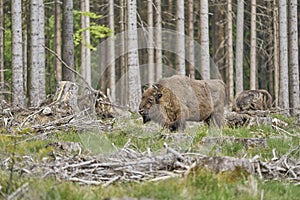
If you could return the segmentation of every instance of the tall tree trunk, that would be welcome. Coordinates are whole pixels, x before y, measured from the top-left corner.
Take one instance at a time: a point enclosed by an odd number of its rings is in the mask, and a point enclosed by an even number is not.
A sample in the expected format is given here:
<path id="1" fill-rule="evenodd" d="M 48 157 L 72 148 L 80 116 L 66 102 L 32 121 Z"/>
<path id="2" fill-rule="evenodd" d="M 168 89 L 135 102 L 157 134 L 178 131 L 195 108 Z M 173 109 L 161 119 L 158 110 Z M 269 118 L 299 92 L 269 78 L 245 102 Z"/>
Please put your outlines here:
<path id="1" fill-rule="evenodd" d="M 176 16 L 177 20 L 176 27 L 177 31 L 176 36 L 177 36 L 176 47 L 176 61 L 177 59 L 176 68 L 177 74 L 181 75 L 185 75 L 185 43 L 184 20 L 184 0 L 177 0 L 177 4 Z"/>
<path id="2" fill-rule="evenodd" d="M 22 53 L 22 5 L 21 0 L 12 0 L 11 6 L 12 18 L 12 100 L 13 106 L 17 106 L 23 108 L 25 107 L 25 101 L 23 76 Z"/>
<path id="3" fill-rule="evenodd" d="M 227 40 L 227 79 L 228 95 L 228 99 L 229 107 L 233 106 L 232 105 L 233 100 L 234 96 L 234 90 L 233 71 L 233 48 L 232 29 L 232 2 L 231 0 L 227 0 L 227 35 L 228 33 Z"/>
<path id="4" fill-rule="evenodd" d="M 148 0 L 147 3 L 147 13 L 148 31 L 148 80 L 149 84 L 150 84 L 154 83 L 155 79 L 155 75 L 154 58 L 154 46 L 153 41 L 154 40 L 153 33 L 154 35 L 153 28 L 153 2 L 152 0 Z"/>
<path id="5" fill-rule="evenodd" d="M 200 72 L 203 80 L 204 79 L 210 79 L 210 63 L 209 44 L 209 29 L 208 10 L 208 0 L 201 0 L 200 3 L 200 28 L 199 26 L 200 32 L 200 48 L 201 46 L 200 53 L 200 66 L 201 70 Z"/>
<path id="6" fill-rule="evenodd" d="M 50 51 L 45 51 L 45 59 L 46 83 L 46 91 L 51 94 L 55 92 L 56 88 L 55 77 L 54 65 L 53 60 L 54 57 Z M 55 30 L 53 29 L 46 28 L 45 31 L 45 46 L 50 47 L 53 45 L 53 41 L 52 37 Z M 51 22 L 50 17 L 54 15 L 52 8 L 45 6 L 45 27 L 49 27 Z M 55 0 L 54 3 L 54 9 L 55 7 Z M 54 79 L 54 83 L 53 81 Z"/>
<path id="7" fill-rule="evenodd" d="M 90 31 L 89 29 L 85 31 L 85 38 L 87 47 L 86 50 L 86 80 L 89 85 L 91 85 L 92 81 L 91 61 L 91 51 L 89 47 L 90 47 L 91 40 L 90 37 Z M 85 0 L 86 12 L 90 12 L 90 0 Z M 90 17 L 88 16 L 85 18 L 86 22 L 86 27 L 90 27 Z"/>
<path id="8" fill-rule="evenodd" d="M 55 15 L 54 22 L 55 20 L 54 44 L 54 50 L 58 56 L 59 57 L 61 58 L 61 40 L 62 42 L 61 33 L 61 4 L 60 0 L 55 0 Z M 62 63 L 56 58 L 54 58 L 54 65 L 55 75 L 55 79 L 57 83 L 62 80 Z"/>
<path id="9" fill-rule="evenodd" d="M 243 36 L 244 32 L 244 0 L 238 0 L 237 9 L 237 25 L 236 30 L 237 28 L 236 35 L 236 62 L 235 66 L 236 72 L 236 94 L 241 93 L 239 92 L 243 91 L 243 52 L 244 40 Z"/>
<path id="10" fill-rule="evenodd" d="M 226 45 L 225 47 L 226 42 L 225 35 L 226 37 L 225 31 L 226 33 L 226 26 L 224 22 L 223 22 L 226 17 L 226 10 L 224 10 L 223 5 L 215 5 L 213 8 L 213 14 L 212 18 L 214 26 L 212 26 L 212 30 L 213 38 L 212 42 L 213 50 L 213 60 L 214 62 L 218 67 L 221 72 L 223 79 L 226 80 L 226 73 L 227 69 L 226 64 Z"/>
<path id="11" fill-rule="evenodd" d="M 178 0 L 168 0 L 168 3 L 166 7 L 169 7 L 164 11 L 169 14 L 167 16 L 167 18 L 163 21 L 167 23 L 166 24 L 164 27 L 165 29 L 170 30 L 174 30 L 174 18 L 175 20 L 174 12 L 175 14 L 174 3 L 176 6 L 176 1 Z M 168 67 L 167 68 L 175 73 L 176 71 L 176 55 L 174 55 L 174 53 L 170 51 L 165 51 L 164 53 L 165 63 Z M 176 36 L 171 34 L 167 37 L 165 44 L 165 48 L 174 50 L 175 48 L 176 42 L 173 42 L 176 40 Z"/>
<path id="12" fill-rule="evenodd" d="M 266 65 L 267 64 L 268 75 L 269 77 L 267 85 L 268 85 L 268 90 L 272 97 L 273 97 L 273 101 L 272 104 L 274 101 L 274 58 L 274 34 L 274 25 L 273 27 L 274 19 L 272 18 L 273 14 L 273 2 L 271 1 L 266 3 L 267 5 L 267 15 L 270 16 L 271 16 L 267 23 L 268 27 L 267 28 L 268 36 L 269 38 L 267 39 L 268 43 L 267 48 L 268 56 L 267 61 Z"/>
<path id="13" fill-rule="evenodd" d="M 123 55 L 120 56 L 120 77 L 119 81 L 121 81 L 119 88 L 121 89 L 120 93 L 117 94 L 120 94 L 119 100 L 120 98 L 121 105 L 127 105 L 127 95 L 128 95 L 126 91 L 128 91 L 128 85 L 127 76 L 126 71 L 127 73 L 127 67 L 124 53 Z M 125 13 L 125 0 L 119 0 L 120 6 L 120 30 L 121 34 L 120 43 L 120 51 L 125 53 L 125 37 L 124 39 L 125 27 L 126 16 Z"/>
<path id="14" fill-rule="evenodd" d="M 81 45 L 81 74 L 86 81 L 87 81 L 87 74 L 86 69 L 87 65 L 86 58 L 86 51 L 87 47 L 86 38 L 86 31 L 83 31 L 81 34 L 82 38 Z M 83 13 L 80 17 L 81 29 L 85 29 L 87 27 L 86 22 L 86 17 Z M 81 0 L 80 3 L 80 8 L 81 12 L 86 12 L 86 9 L 85 0 Z"/>
<path id="15" fill-rule="evenodd" d="M 0 0 L 0 92 L 4 87 L 4 0 Z M 2 94 L 0 94 L 0 99 L 2 98 Z"/>
<path id="16" fill-rule="evenodd" d="M 23 1 L 22 4 L 22 47 L 23 65 L 23 85 L 25 97 L 28 93 L 27 91 L 28 89 L 28 72 L 29 74 L 28 65 L 28 57 L 29 53 L 28 48 L 28 35 L 29 29 L 28 24 L 30 24 L 30 6 L 28 5 L 28 1 Z"/>
<path id="17" fill-rule="evenodd" d="M 289 24 L 289 30 L 288 28 L 289 36 L 289 80 L 290 82 L 289 87 L 290 91 L 289 92 L 290 96 L 289 97 L 290 99 L 291 115 L 296 116 L 299 112 L 300 107 L 299 84 L 299 72 L 298 51 L 298 31 L 297 10 L 297 0 L 289 0 L 289 20 L 288 18 Z"/>
<path id="18" fill-rule="evenodd" d="M 188 43 L 188 75 L 192 78 L 194 79 L 195 77 L 195 71 L 194 67 L 195 63 L 194 42 L 194 11 L 193 6 L 194 8 L 193 0 L 188 0 L 188 34 L 189 38 Z"/>
<path id="19" fill-rule="evenodd" d="M 129 85 L 129 107 L 131 111 L 136 112 L 138 111 L 139 102 L 141 98 L 141 88 L 140 90 L 141 84 L 140 75 L 138 55 L 138 44 L 137 23 L 137 18 L 136 14 L 137 10 L 136 5 L 136 0 L 128 0 L 127 6 L 128 10 L 128 40 L 127 38 L 128 44 L 128 71 L 129 79 L 128 77 Z"/>
<path id="20" fill-rule="evenodd" d="M 279 89 L 280 87 L 279 96 L 279 106 L 285 111 L 282 113 L 288 115 L 289 104 L 289 100 L 288 73 L 288 50 L 287 29 L 287 4 L 286 0 L 279 0 L 279 39 L 280 59 L 280 78 Z"/>
<path id="21" fill-rule="evenodd" d="M 39 0 L 39 14 L 38 18 L 39 22 L 39 56 L 38 54 L 39 62 L 39 88 L 38 86 L 39 92 L 39 101 L 41 102 L 45 100 L 46 98 L 46 85 L 45 62 L 45 47 L 44 49 L 45 41 L 45 24 L 44 19 L 45 21 L 45 16 L 44 5 L 43 0 Z"/>
<path id="22" fill-rule="evenodd" d="M 274 37 L 274 61 L 273 59 L 274 65 L 274 85 L 275 103 L 276 108 L 279 104 L 279 43 L 278 41 L 279 37 L 278 32 L 279 34 L 278 25 L 278 7 L 276 2 L 278 1 L 274 0 L 273 3 L 273 15 Z"/>
<path id="23" fill-rule="evenodd" d="M 73 12 L 72 14 L 73 8 L 73 0 L 64 0 L 63 3 L 63 26 L 64 30 L 62 33 L 62 45 L 63 43 L 62 50 L 62 58 L 67 65 L 72 69 L 74 70 L 74 53 L 73 32 Z M 64 66 L 62 69 L 62 80 L 69 81 L 75 81 L 75 76 L 73 72 Z"/>
<path id="24" fill-rule="evenodd" d="M 256 88 L 256 0 L 251 0 L 251 26 L 250 51 L 250 88 L 251 90 L 255 90 Z"/>
<path id="25" fill-rule="evenodd" d="M 88 29 L 82 32 L 83 39 L 81 45 L 81 73 L 84 78 L 89 85 L 91 85 L 91 64 L 90 45 L 90 30 Z M 90 27 L 90 20 L 89 16 L 83 15 L 81 15 L 81 28 L 84 29 Z M 90 10 L 89 0 L 81 0 L 81 10 L 84 12 L 89 12 Z"/>
<path id="26" fill-rule="evenodd" d="M 31 15 L 30 19 L 31 23 L 30 38 L 30 80 L 29 89 L 30 105 L 35 107 L 39 106 L 41 102 L 39 98 L 40 96 L 39 92 L 40 92 L 39 86 L 40 82 L 40 61 L 39 56 L 40 48 L 39 17 L 39 0 L 31 0 Z"/>
<path id="27" fill-rule="evenodd" d="M 156 80 L 158 80 L 163 77 L 162 76 L 163 71 L 162 68 L 162 37 L 161 39 L 162 31 L 162 20 L 161 13 L 162 15 L 161 8 L 161 0 L 155 0 L 156 11 L 155 20 L 155 54 L 156 72 Z"/>
<path id="28" fill-rule="evenodd" d="M 116 94 L 115 87 L 116 89 L 115 82 L 116 81 L 115 74 L 115 44 L 114 40 L 113 35 L 112 35 L 109 40 L 109 61 L 109 69 L 110 81 L 110 85 L 111 99 L 114 103 L 116 99 Z M 109 0 L 109 28 L 114 32 L 115 27 L 114 24 L 114 0 Z"/>

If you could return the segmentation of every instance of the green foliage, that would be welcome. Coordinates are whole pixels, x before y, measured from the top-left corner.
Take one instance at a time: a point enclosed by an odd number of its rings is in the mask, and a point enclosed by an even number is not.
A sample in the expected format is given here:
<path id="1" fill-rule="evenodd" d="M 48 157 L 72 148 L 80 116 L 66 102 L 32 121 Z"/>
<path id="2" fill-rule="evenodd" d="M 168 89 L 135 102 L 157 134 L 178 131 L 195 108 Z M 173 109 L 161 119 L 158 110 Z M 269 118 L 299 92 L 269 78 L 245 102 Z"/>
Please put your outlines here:
<path id="1" fill-rule="evenodd" d="M 77 31 L 75 31 L 74 36 L 74 42 L 75 46 L 78 46 L 80 44 L 84 44 L 89 46 L 86 46 L 92 50 L 96 50 L 95 45 L 94 47 L 93 42 L 90 44 L 85 44 L 87 43 L 83 40 L 82 33 L 88 30 L 90 31 L 92 41 L 99 41 L 99 39 L 101 39 L 111 35 L 112 33 L 111 29 L 103 25 L 99 25 L 95 22 L 91 21 L 93 22 L 90 22 L 90 26 L 85 28 L 80 28 L 80 26 L 78 25 L 74 27 L 77 27 Z M 80 16 L 87 16 L 91 18 L 92 19 L 97 19 L 102 17 L 102 16 L 92 12 L 88 12 L 74 11 L 74 18 L 76 23 L 80 22 Z"/>
<path id="2" fill-rule="evenodd" d="M 92 12 L 86 12 L 74 10 L 73 13 L 74 15 L 78 15 L 90 17 L 92 19 L 97 19 L 102 18 L 102 15 L 97 15 L 96 13 Z"/>
<path id="3" fill-rule="evenodd" d="M 5 152 L 6 157 L 8 155 L 15 154 L 19 156 L 28 155 L 33 155 L 35 159 L 36 158 L 39 159 L 43 157 L 48 155 L 48 154 L 51 150 L 50 148 L 46 148 L 47 142 L 45 141 L 33 139 L 28 141 L 25 140 L 24 136 L 19 136 L 21 137 L 15 136 L 0 135 L 0 152 Z M 0 158 L 3 156 L 5 155 L 1 155 Z M 17 143 L 17 145 L 13 144 Z"/>
<path id="4" fill-rule="evenodd" d="M 275 118 L 276 118 L 285 122 L 289 124 L 290 125 L 295 124 L 296 120 L 296 118 L 292 117 L 288 117 L 283 115 L 277 114 L 271 114 L 270 117 Z"/>

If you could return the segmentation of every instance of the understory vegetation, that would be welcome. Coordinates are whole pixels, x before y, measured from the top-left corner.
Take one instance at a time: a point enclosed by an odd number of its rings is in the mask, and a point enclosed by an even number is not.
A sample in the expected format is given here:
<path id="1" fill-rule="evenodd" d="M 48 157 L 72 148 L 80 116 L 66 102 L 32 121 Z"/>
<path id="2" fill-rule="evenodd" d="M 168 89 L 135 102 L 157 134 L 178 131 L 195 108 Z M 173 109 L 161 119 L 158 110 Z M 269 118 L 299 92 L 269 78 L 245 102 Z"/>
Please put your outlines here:
<path id="1" fill-rule="evenodd" d="M 176 177 L 152 181 L 132 181 L 128 182 L 118 181 L 105 185 L 94 185 L 62 180 L 51 174 L 45 177 L 37 177 L 27 172 L 31 170 L 26 168 L 26 163 L 22 171 L 14 169 L 17 162 L 23 162 L 24 156 L 29 156 L 38 163 L 53 154 L 59 155 L 67 152 L 74 156 L 79 155 L 108 156 L 115 151 L 125 146 L 129 141 L 132 148 L 141 152 L 151 149 L 152 153 L 165 152 L 164 145 L 167 144 L 179 152 L 201 153 L 210 156 L 226 156 L 251 159 L 258 155 L 261 161 L 273 160 L 275 155 L 280 157 L 292 149 L 299 146 L 300 128 L 296 124 L 295 119 L 290 119 L 280 116 L 275 116 L 288 124 L 286 127 L 278 129 L 264 126 L 231 128 L 225 127 L 221 133 L 216 130 L 210 130 L 205 124 L 190 124 L 184 133 L 171 133 L 152 123 L 143 125 L 141 119 L 137 117 L 115 119 L 113 127 L 110 131 L 100 131 L 96 129 L 87 131 L 77 131 L 71 129 L 67 132 L 55 131 L 46 134 L 36 133 L 30 129 L 14 130 L 10 133 L 3 128 L 0 135 L 0 198 L 23 199 L 139 199 L 298 199 L 300 194 L 299 181 L 284 179 L 265 179 L 256 174 L 250 174 L 243 169 L 237 168 L 232 171 L 217 172 L 204 168 L 194 168 L 189 172 Z M 204 137 L 215 136 L 242 138 L 266 138 L 267 146 L 246 146 L 238 142 L 225 141 L 206 146 L 202 141 Z M 80 143 L 81 149 L 64 149 L 60 151 L 50 144 L 59 142 Z M 299 151 L 297 150 L 292 156 L 299 162 Z M 5 166 L 5 160 L 11 158 L 10 166 Z"/>

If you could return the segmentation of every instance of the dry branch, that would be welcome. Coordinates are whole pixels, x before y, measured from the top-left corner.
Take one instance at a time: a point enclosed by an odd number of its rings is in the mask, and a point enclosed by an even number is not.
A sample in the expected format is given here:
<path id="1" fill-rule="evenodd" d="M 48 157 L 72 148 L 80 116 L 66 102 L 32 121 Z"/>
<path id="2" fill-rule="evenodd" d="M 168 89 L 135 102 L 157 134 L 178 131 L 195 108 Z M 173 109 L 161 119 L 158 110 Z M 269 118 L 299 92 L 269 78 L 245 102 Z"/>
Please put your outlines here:
<path id="1" fill-rule="evenodd" d="M 159 181 L 174 177 L 180 177 L 189 175 L 193 171 L 206 168 L 217 173 L 239 169 L 251 174 L 257 174 L 262 179 L 281 179 L 292 180 L 298 184 L 300 181 L 300 161 L 295 159 L 293 155 L 299 154 L 300 146 L 292 149 L 280 158 L 273 149 L 274 158 L 269 161 L 262 161 L 256 156 L 252 159 L 228 157 L 211 157 L 195 153 L 181 153 L 171 148 L 165 143 L 166 152 L 162 153 L 153 153 L 149 154 L 149 150 L 142 152 L 138 152 L 128 146 L 108 156 L 103 156 L 75 155 L 54 153 L 40 162 L 36 162 L 31 156 L 21 157 L 17 159 L 21 161 L 15 164 L 15 170 L 20 173 L 23 173 L 25 169 L 27 174 L 30 176 L 46 177 L 54 175 L 57 179 L 78 182 L 81 184 L 89 184 L 107 186 L 115 182 L 150 181 Z M 6 159 L 0 162 L 0 167 L 7 170 L 10 165 L 11 159 Z"/>

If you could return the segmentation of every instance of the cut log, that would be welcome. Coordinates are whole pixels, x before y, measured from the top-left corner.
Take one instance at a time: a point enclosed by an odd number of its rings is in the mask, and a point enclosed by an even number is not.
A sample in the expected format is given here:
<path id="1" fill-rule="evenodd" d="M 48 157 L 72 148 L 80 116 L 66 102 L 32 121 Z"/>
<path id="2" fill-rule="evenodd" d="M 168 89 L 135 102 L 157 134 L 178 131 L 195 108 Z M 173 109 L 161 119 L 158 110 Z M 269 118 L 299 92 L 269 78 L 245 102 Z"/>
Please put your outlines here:
<path id="1" fill-rule="evenodd" d="M 226 142 L 240 143 L 241 144 L 247 149 L 260 148 L 266 148 L 268 147 L 267 142 L 265 138 L 244 138 L 226 137 L 204 137 L 201 142 L 203 144 L 214 144 L 218 143 L 220 144 Z"/>
<path id="2" fill-rule="evenodd" d="M 272 119 L 271 117 L 267 117 L 265 116 L 271 112 L 267 111 L 245 111 L 243 112 L 238 113 L 236 112 L 228 112 L 225 114 L 225 118 L 226 124 L 230 127 L 235 127 L 246 126 L 248 127 L 265 125 L 263 126 L 272 126 Z"/>
<path id="3" fill-rule="evenodd" d="M 96 90 L 83 90 L 79 95 L 77 84 L 72 82 L 66 81 L 60 81 L 53 100 L 55 101 L 53 102 L 55 106 L 66 111 L 70 114 L 76 113 L 80 111 L 87 110 L 90 116 L 91 115 L 95 114 L 99 117 L 104 118 L 112 117 L 112 107 L 111 103 L 109 99 L 102 91 Z"/>
<path id="4" fill-rule="evenodd" d="M 89 91 L 84 93 L 86 94 L 82 94 L 78 100 L 78 104 L 80 109 L 83 110 L 88 109 L 90 113 L 91 114 L 95 114 L 100 117 L 103 118 L 109 118 L 113 117 L 113 108 L 109 98 L 101 91 L 99 90 L 93 90 L 95 91 Z"/>
<path id="5" fill-rule="evenodd" d="M 242 158 L 238 158 L 230 157 L 224 156 L 226 157 L 206 157 L 198 159 L 199 164 L 197 165 L 201 168 L 202 167 L 204 167 L 213 171 L 217 173 L 227 171 L 232 171 L 238 169 L 242 169 L 246 171 L 250 174 L 253 174 L 255 170 L 254 163 L 249 160 L 250 159 Z"/>

